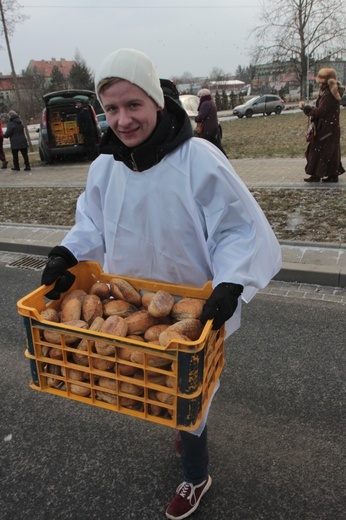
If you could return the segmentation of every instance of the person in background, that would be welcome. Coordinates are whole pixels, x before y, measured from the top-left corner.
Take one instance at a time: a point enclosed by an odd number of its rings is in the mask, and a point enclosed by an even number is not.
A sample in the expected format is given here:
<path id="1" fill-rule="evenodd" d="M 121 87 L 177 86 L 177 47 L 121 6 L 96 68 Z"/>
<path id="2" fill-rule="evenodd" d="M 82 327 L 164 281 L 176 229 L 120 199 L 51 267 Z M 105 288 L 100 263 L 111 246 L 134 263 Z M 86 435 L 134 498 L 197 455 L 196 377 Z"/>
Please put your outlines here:
<path id="1" fill-rule="evenodd" d="M 206 140 L 193 137 L 189 117 L 183 108 L 169 96 L 164 96 L 156 69 L 148 56 L 135 49 L 120 49 L 108 55 L 100 65 L 95 78 L 95 89 L 110 125 L 101 141 L 100 155 L 90 166 L 85 192 L 78 198 L 75 224 L 60 244 L 52 249 L 42 276 L 42 284 L 55 286 L 45 295 L 54 300 L 71 287 L 75 276 L 67 269 L 84 260 L 92 260 L 101 264 L 106 273 L 203 288 L 207 281 L 212 280 L 213 290 L 203 309 L 202 323 L 213 320 L 213 329 L 220 329 L 225 322 L 228 336 L 240 326 L 241 297 L 248 303 L 259 288 L 265 287 L 281 267 L 281 251 L 280 246 L 262 210 L 221 151 Z M 212 483 L 208 470 L 207 411 L 196 431 L 180 431 L 181 459 L 184 478 L 166 511 L 166 518 L 178 520 L 191 516 Z M 158 518 L 157 512 L 153 512 L 153 518 Z"/>
<path id="2" fill-rule="evenodd" d="M 198 133 L 197 136 L 207 140 L 214 144 L 216 146 L 227 156 L 227 155 L 221 144 L 221 134 L 217 114 L 217 108 L 209 89 L 203 88 L 197 94 L 200 99 L 198 110 L 198 114 L 195 118 L 195 122 L 201 124 L 201 132 Z"/>
<path id="3" fill-rule="evenodd" d="M 10 170 L 16 171 L 20 171 L 19 160 L 19 153 L 20 151 L 24 161 L 25 166 L 24 171 L 30 171 L 31 169 L 28 154 L 28 143 L 25 134 L 24 130 L 24 126 L 18 114 L 15 111 L 11 110 L 8 113 L 8 117 L 9 119 L 4 137 L 10 139 L 10 145 L 13 158 L 13 166 Z"/>
<path id="4" fill-rule="evenodd" d="M 88 159 L 92 161 L 98 156 L 96 141 L 95 129 L 95 125 L 92 119 L 92 115 L 89 106 L 82 103 L 81 101 L 77 101 L 75 106 L 77 110 L 77 123 L 79 128 L 79 132 L 83 137 L 84 145 Z"/>
<path id="5" fill-rule="evenodd" d="M 3 131 L 1 115 L 0 118 L 0 160 L 2 163 L 1 169 L 6 169 L 8 164 L 8 160 L 7 162 L 6 159 L 3 147 L 3 143 L 4 135 Z"/>
<path id="6" fill-rule="evenodd" d="M 305 167 L 305 171 L 310 177 L 304 179 L 305 182 L 319 182 L 338 183 L 338 176 L 345 172 L 341 162 L 340 137 L 340 102 L 345 89 L 337 80 L 336 71 L 331 68 L 322 68 L 318 73 L 317 78 L 317 82 L 319 86 L 319 94 L 317 98 L 315 106 L 307 104 L 303 101 L 300 102 L 299 106 L 306 116 L 310 118 L 315 130 L 313 140 L 308 143 L 305 155 L 307 162 Z"/>

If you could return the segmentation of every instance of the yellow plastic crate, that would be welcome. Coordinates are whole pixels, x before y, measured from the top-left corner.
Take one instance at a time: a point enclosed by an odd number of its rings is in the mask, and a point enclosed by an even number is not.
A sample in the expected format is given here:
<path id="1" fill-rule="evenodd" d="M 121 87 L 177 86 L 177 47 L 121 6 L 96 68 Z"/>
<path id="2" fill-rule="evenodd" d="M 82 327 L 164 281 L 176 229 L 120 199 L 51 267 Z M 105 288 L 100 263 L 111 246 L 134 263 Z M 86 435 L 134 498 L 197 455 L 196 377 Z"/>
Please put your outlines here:
<path id="1" fill-rule="evenodd" d="M 66 131 L 70 130 L 74 130 L 78 128 L 77 123 L 78 122 L 73 120 L 71 121 L 65 121 L 64 123 L 64 127 Z"/>
<path id="2" fill-rule="evenodd" d="M 55 134 L 55 141 L 57 146 L 64 146 L 76 144 L 76 139 L 74 134 L 67 135 L 63 135 Z"/>
<path id="3" fill-rule="evenodd" d="M 42 286 L 17 302 L 18 313 L 23 316 L 27 335 L 27 348 L 25 354 L 30 361 L 32 379 L 30 383 L 31 388 L 41 391 L 168 426 L 189 431 L 197 428 L 208 405 L 224 365 L 224 328 L 213 332 L 211 320 L 207 322 L 199 339 L 195 341 L 172 342 L 166 347 L 135 340 L 69 326 L 63 323 L 54 323 L 41 319 L 40 312 L 49 307 L 59 309 L 62 298 L 58 301 L 49 301 L 45 296 L 51 288 Z M 209 298 L 212 288 L 210 282 L 203 288 L 197 288 L 131 278 L 121 276 L 140 292 L 165 290 L 175 297 Z M 82 289 L 88 293 L 95 281 L 109 282 L 115 275 L 104 273 L 99 264 L 92 262 L 81 262 L 70 270 L 77 276 L 71 290 Z M 95 341 L 102 341 L 115 347 L 115 354 L 108 356 L 98 355 L 93 347 Z M 119 356 L 122 347 L 140 352 L 142 359 L 135 363 Z M 60 344 L 51 343 L 44 338 L 44 330 L 60 334 Z M 86 340 L 87 351 L 75 350 L 81 340 Z M 136 370 L 136 376 L 123 375 L 125 367 Z M 76 352 L 83 356 L 83 366 L 74 361 Z M 151 361 L 153 355 L 161 361 L 153 367 Z M 165 396 L 166 402 L 159 401 L 158 396 Z M 50 357 L 51 349 L 55 349 L 55 357 Z"/>

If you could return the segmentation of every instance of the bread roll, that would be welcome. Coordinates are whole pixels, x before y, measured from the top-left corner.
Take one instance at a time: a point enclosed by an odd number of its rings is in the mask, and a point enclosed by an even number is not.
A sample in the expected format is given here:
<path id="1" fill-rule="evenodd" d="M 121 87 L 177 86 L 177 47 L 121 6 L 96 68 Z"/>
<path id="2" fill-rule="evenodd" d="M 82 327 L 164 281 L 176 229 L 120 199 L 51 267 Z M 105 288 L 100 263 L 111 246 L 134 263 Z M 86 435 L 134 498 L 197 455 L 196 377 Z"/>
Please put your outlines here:
<path id="1" fill-rule="evenodd" d="M 63 299 L 61 303 L 61 309 L 63 309 L 63 308 L 67 302 L 71 299 L 79 299 L 82 303 L 87 293 L 87 292 L 81 289 L 76 289 L 67 294 Z"/>
<path id="2" fill-rule="evenodd" d="M 164 317 L 169 315 L 173 307 L 175 301 L 173 296 L 167 292 L 162 290 L 160 290 L 155 293 L 148 306 L 148 312 L 153 316 L 157 318 Z"/>
<path id="3" fill-rule="evenodd" d="M 164 347 L 168 346 L 170 342 L 176 343 L 180 343 L 182 341 L 190 341 L 190 339 L 186 336 L 175 330 L 170 330 L 170 326 L 160 334 L 159 339 L 159 344 Z"/>
<path id="4" fill-rule="evenodd" d="M 86 352 L 88 349 L 88 340 L 90 343 L 90 351 L 93 351 L 95 343 L 93 340 L 82 339 L 77 347 L 78 352 L 73 352 L 72 355 L 73 361 L 78 364 L 84 366 L 88 366 L 89 364 L 88 355 L 84 355 L 79 352 L 82 351 Z M 98 317 L 90 324 L 89 330 L 92 331 L 99 332 L 104 322 L 104 318 Z"/>
<path id="5" fill-rule="evenodd" d="M 156 319 L 145 310 L 140 310 L 136 312 L 125 318 L 125 322 L 127 323 L 128 327 L 128 335 L 134 335 L 132 334 L 139 335 L 144 334 L 145 331 L 156 323 Z"/>
<path id="6" fill-rule="evenodd" d="M 125 280 L 121 278 L 112 278 L 110 281 L 110 291 L 112 296 L 116 299 L 122 299 L 128 302 L 137 307 L 140 307 L 141 303 L 141 295 L 130 283 Z"/>
<path id="7" fill-rule="evenodd" d="M 197 340 L 200 336 L 202 332 L 204 327 L 200 320 L 196 319 L 184 319 L 179 321 L 172 325 L 161 334 L 165 334 L 170 331 L 174 331 L 179 333 L 189 338 L 189 340 L 193 341 Z M 160 342 L 161 344 L 161 339 Z"/>
<path id="8" fill-rule="evenodd" d="M 80 299 L 76 298 L 70 298 L 64 305 L 61 310 L 60 322 L 64 323 L 73 320 L 79 320 L 81 319 L 82 307 L 82 303 Z"/>
<path id="9" fill-rule="evenodd" d="M 59 323 L 60 320 L 58 311 L 56 309 L 52 308 L 47 308 L 42 311 L 41 311 L 40 315 L 42 319 L 48 321 L 52 322 Z"/>
<path id="10" fill-rule="evenodd" d="M 95 294 L 88 294 L 85 298 L 82 304 L 82 314 L 83 318 L 86 322 L 90 324 L 98 317 L 103 317 L 103 308 L 101 299 Z"/>
<path id="11" fill-rule="evenodd" d="M 63 381 L 54 377 L 47 377 L 46 379 L 46 383 L 48 387 L 52 388 L 56 388 L 62 385 Z M 53 376 L 57 375 L 61 376 L 61 367 L 57 365 L 52 364 L 48 364 L 50 365 L 47 365 L 47 372 Z"/>
<path id="12" fill-rule="evenodd" d="M 126 337 L 128 327 L 124 319 L 117 315 L 113 315 L 108 317 L 104 322 L 101 328 L 100 332 L 122 337 Z M 106 356 L 110 356 L 115 354 L 115 345 L 104 341 L 96 341 L 95 346 L 97 353 Z"/>
<path id="13" fill-rule="evenodd" d="M 175 303 L 172 309 L 171 314 L 174 319 L 179 320 L 192 318 L 193 319 L 199 319 L 202 313 L 202 310 L 205 304 L 205 300 L 193 298 L 186 297 Z"/>
<path id="14" fill-rule="evenodd" d="M 108 285 L 104 282 L 98 281 L 94 283 L 90 289 L 89 294 L 94 294 L 98 296 L 101 300 L 104 300 L 110 297 L 110 289 Z"/>
<path id="15" fill-rule="evenodd" d="M 167 324 L 158 324 L 151 327 L 150 327 L 145 331 L 144 336 L 145 341 L 150 342 L 152 342 L 158 340 L 161 333 L 162 332 L 168 328 L 170 326 Z"/>
<path id="16" fill-rule="evenodd" d="M 157 293 L 150 291 L 146 292 L 142 295 L 142 306 L 147 310 L 150 303 L 152 299 L 155 295 Z"/>
<path id="17" fill-rule="evenodd" d="M 119 300 L 111 299 L 104 303 L 103 310 L 104 315 L 107 317 L 112 315 L 116 315 L 120 316 L 124 318 L 138 311 L 138 308 L 128 302 L 124 300 Z"/>

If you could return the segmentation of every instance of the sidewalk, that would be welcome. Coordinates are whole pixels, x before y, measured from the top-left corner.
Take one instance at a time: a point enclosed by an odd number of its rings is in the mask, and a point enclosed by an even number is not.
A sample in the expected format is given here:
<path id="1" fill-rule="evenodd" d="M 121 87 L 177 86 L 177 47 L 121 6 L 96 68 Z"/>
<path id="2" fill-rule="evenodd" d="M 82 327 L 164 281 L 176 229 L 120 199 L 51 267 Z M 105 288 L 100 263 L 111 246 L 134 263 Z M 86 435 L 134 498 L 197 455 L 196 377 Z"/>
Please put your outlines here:
<path id="1" fill-rule="evenodd" d="M 346 287 L 346 244 L 329 244 L 313 243 L 281 242 L 283 261 L 283 267 L 274 280 L 286 282 L 293 282 L 333 287 Z M 328 185 L 310 185 L 303 182 L 305 159 L 284 159 L 250 159 L 232 160 L 232 164 L 239 175 L 249 188 L 258 187 L 277 187 L 289 189 L 314 189 L 323 190 L 331 187 Z M 29 173 L 23 171 L 19 172 L 13 172 L 9 169 L 2 171 L 0 175 L 0 188 L 13 187 L 80 187 L 85 185 L 88 169 L 88 163 L 77 163 L 79 164 L 46 166 L 35 168 Z M 29 255 L 46 255 L 51 248 L 60 243 L 69 228 L 62 227 L 40 226 L 31 226 L 19 224 L 0 224 L 0 251 L 20 252 Z M 346 175 L 342 175 L 338 184 L 333 186 L 334 190 L 346 189 Z"/>

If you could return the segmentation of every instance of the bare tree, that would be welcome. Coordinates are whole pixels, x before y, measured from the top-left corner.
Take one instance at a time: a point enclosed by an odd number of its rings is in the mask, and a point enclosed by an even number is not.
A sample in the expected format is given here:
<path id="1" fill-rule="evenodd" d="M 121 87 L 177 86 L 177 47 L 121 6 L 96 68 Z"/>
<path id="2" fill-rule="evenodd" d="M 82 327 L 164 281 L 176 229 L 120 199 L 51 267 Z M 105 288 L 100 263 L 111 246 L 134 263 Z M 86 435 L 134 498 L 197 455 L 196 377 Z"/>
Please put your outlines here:
<path id="1" fill-rule="evenodd" d="M 256 40 L 256 45 L 252 55 L 256 64 L 262 60 L 271 61 L 291 62 L 301 87 L 301 96 L 305 98 L 306 90 L 306 80 L 310 63 L 342 57 L 346 49 L 346 10 L 342 0 L 262 0 L 260 20 L 262 23 L 253 30 Z"/>
<path id="2" fill-rule="evenodd" d="M 213 81 L 220 81 L 224 80 L 226 76 L 223 70 L 219 68 L 215 67 L 214 67 L 210 73 L 209 75 L 209 79 Z"/>
<path id="3" fill-rule="evenodd" d="M 0 26 L 0 36 L 4 35 L 6 29 L 7 30 L 8 36 L 12 36 L 14 32 L 16 24 L 23 22 L 29 18 L 27 15 L 20 13 L 21 6 L 18 1 L 14 0 L 1 0 L 1 6 L 4 16 L 6 16 L 6 28 L 5 27 L 4 20 L 1 21 L 3 22 Z M 0 41 L 0 48 L 4 48 L 2 46 Z"/>

